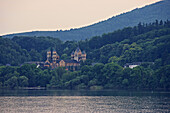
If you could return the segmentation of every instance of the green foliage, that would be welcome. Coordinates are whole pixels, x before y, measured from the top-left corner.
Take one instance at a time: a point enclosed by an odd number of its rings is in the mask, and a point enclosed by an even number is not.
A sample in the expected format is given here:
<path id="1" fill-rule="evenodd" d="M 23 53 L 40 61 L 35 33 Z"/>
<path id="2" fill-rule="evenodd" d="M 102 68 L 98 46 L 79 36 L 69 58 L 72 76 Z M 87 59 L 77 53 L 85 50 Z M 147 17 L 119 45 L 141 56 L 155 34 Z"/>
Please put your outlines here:
<path id="1" fill-rule="evenodd" d="M 83 66 L 80 71 L 75 71 L 73 72 L 62 70 L 62 68 L 58 68 L 53 70 L 46 69 L 44 70 L 38 69 L 33 65 L 25 65 L 21 67 L 15 68 L 11 68 L 14 69 L 8 72 L 5 70 L 10 68 L 8 67 L 0 67 L 1 72 L 0 75 L 0 87 L 16 88 L 19 87 L 40 87 L 38 86 L 44 87 L 62 89 L 99 89 L 106 88 L 113 89 L 117 88 L 144 89 L 155 89 L 160 88 L 165 89 L 169 89 L 170 85 L 170 76 L 169 78 L 170 72 L 169 73 L 170 67 L 170 65 L 167 65 L 155 70 L 150 68 L 151 67 L 145 67 L 139 66 L 132 69 L 128 68 L 123 68 L 119 65 L 114 63 L 102 64 L 101 65 L 100 63 L 93 66 Z"/>
<path id="2" fill-rule="evenodd" d="M 170 70 L 170 21 L 162 22 L 157 21 L 150 24 L 143 24 L 139 23 L 138 26 L 125 28 L 108 34 L 105 34 L 101 36 L 97 36 L 87 40 L 77 42 L 75 41 L 69 41 L 63 42 L 58 39 L 56 39 L 49 37 L 21 37 L 19 36 L 12 39 L 8 39 L 0 38 L 0 82 L 0 88 L 7 87 L 11 88 L 24 87 L 43 87 L 63 89 L 98 89 L 107 88 L 111 89 L 115 88 L 148 89 L 169 89 L 170 85 Z M 16 66 L 23 63 L 27 61 L 45 61 L 46 57 L 46 51 L 51 48 L 55 49 L 62 59 L 66 59 L 69 58 L 72 51 L 75 50 L 79 44 L 80 48 L 86 51 L 88 59 L 84 63 L 82 60 L 80 70 L 72 72 L 70 71 L 66 71 L 65 68 L 59 67 L 55 69 L 46 69 L 38 68 L 34 65 L 25 64 L 20 66 Z M 124 64 L 134 62 L 145 62 L 138 66 L 132 69 L 128 68 L 123 68 Z M 15 66 L 4 66 L 7 64 L 11 64 Z M 99 63 L 92 63 L 97 62 Z"/>
<path id="3" fill-rule="evenodd" d="M 6 83 L 4 83 L 6 87 L 8 87 L 13 88 L 18 87 L 18 81 L 16 76 L 14 76 L 10 78 L 6 81 L 4 82 Z"/>
<path id="4" fill-rule="evenodd" d="M 160 87 L 165 89 L 170 87 L 170 65 L 165 65 L 167 66 L 164 66 L 159 69 L 158 69 L 156 73 L 157 77 L 160 77 L 156 79 L 160 80 L 158 81 L 160 85 Z"/>
<path id="5" fill-rule="evenodd" d="M 122 72 L 123 68 L 117 64 L 113 63 L 109 63 L 105 65 L 103 69 L 104 75 L 106 79 L 105 78 L 106 83 L 115 84 L 116 85 L 120 83 L 118 82 L 120 82 L 118 78 L 122 76 Z"/>
<path id="6" fill-rule="evenodd" d="M 28 78 L 25 76 L 20 76 L 18 79 L 18 83 L 20 87 L 27 87 L 28 85 Z"/>
<path id="7" fill-rule="evenodd" d="M 61 59 L 65 60 L 69 58 L 68 57 L 67 54 L 62 54 Z"/>
<path id="8" fill-rule="evenodd" d="M 161 58 L 162 62 L 162 65 L 166 65 L 170 64 L 170 60 L 168 60 L 170 57 L 169 51 L 170 49 L 169 44 L 170 30 L 169 25 L 170 27 L 170 21 L 164 21 L 166 22 L 161 21 L 157 21 L 152 23 L 147 24 L 143 24 L 139 23 L 138 26 L 133 27 L 129 27 L 106 34 L 104 34 L 101 36 L 92 37 L 91 39 L 77 42 L 75 41 L 69 41 L 63 42 L 57 38 L 47 37 L 37 37 L 19 36 L 15 36 L 12 40 L 3 38 L 0 38 L 0 65 L 4 65 L 8 64 L 15 65 L 19 65 L 27 61 L 46 61 L 46 52 L 51 48 L 55 49 L 62 59 L 70 59 L 70 55 L 72 51 L 76 49 L 77 46 L 86 51 L 88 59 L 84 62 L 82 62 L 82 65 L 89 65 L 93 62 L 99 62 L 103 63 L 114 62 L 123 65 L 128 62 L 153 62 L 157 59 Z M 159 24 L 155 24 L 158 22 Z"/>
<path id="9" fill-rule="evenodd" d="M 59 88 L 60 87 L 59 80 L 57 76 L 52 76 L 52 79 L 50 81 L 50 87 L 57 88 Z"/>
<path id="10" fill-rule="evenodd" d="M 10 39 L 8 39 L 0 38 L 0 54 L 1 52 L 0 57 L 0 65 L 4 65 L 9 64 L 14 65 L 18 65 L 22 63 L 30 60 L 30 56 L 27 51 L 23 49 L 17 44 Z"/>
<path id="11" fill-rule="evenodd" d="M 122 58 L 115 56 L 111 57 L 110 57 L 108 62 L 112 63 L 110 62 L 117 63 L 118 65 L 119 61 L 121 61 Z"/>
<path id="12" fill-rule="evenodd" d="M 129 83 L 128 79 L 124 79 L 122 82 L 123 85 L 127 86 Z"/>
<path id="13" fill-rule="evenodd" d="M 31 51 L 29 53 L 31 57 L 31 61 L 41 61 L 42 59 L 42 58 L 41 54 L 36 51 L 35 49 L 31 49 Z"/>

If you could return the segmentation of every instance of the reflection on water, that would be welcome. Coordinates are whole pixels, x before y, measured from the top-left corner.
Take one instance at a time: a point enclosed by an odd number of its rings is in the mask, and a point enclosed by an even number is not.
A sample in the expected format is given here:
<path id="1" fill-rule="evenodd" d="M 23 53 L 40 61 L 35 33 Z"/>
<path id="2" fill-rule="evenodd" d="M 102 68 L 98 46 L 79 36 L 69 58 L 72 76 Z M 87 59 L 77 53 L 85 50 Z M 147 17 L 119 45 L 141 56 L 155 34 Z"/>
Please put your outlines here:
<path id="1" fill-rule="evenodd" d="M 160 112 L 170 112 L 170 97 L 161 93 L 158 96 L 158 91 L 156 94 L 147 92 L 143 93 L 144 94 L 142 97 L 142 91 L 139 96 L 138 93 L 132 93 L 132 95 L 126 94 L 121 94 L 120 92 L 116 91 L 118 93 L 115 95 L 111 94 L 115 91 L 84 91 L 81 92 L 86 92 L 91 96 L 80 96 L 81 91 L 77 91 L 74 91 L 75 93 L 80 95 L 74 96 L 61 94 L 59 95 L 65 95 L 63 96 L 58 96 L 56 90 L 56 95 L 40 96 L 35 95 L 17 96 L 16 95 L 12 96 L 6 96 L 1 93 L 0 100 L 0 109 L 1 113 L 16 113 L 20 112 L 33 113 L 31 112 L 38 113 L 103 113 L 108 112 L 106 113 L 119 112 L 153 112 L 153 113 Z M 100 93 L 100 96 L 96 95 L 95 96 L 96 92 Z M 92 96 L 92 92 L 95 94 Z M 110 92 L 110 96 L 107 95 Z M 120 94 L 118 97 L 119 92 L 120 93 Z M 151 95 L 154 94 L 153 96 Z"/>
<path id="2" fill-rule="evenodd" d="M 167 92 L 163 91 L 165 92 L 155 91 L 139 91 L 123 90 L 7 90 L 3 89 L 5 90 L 0 89 L 0 96 L 158 96 L 163 97 L 161 96 L 166 96 L 170 97 L 170 92 Z"/>

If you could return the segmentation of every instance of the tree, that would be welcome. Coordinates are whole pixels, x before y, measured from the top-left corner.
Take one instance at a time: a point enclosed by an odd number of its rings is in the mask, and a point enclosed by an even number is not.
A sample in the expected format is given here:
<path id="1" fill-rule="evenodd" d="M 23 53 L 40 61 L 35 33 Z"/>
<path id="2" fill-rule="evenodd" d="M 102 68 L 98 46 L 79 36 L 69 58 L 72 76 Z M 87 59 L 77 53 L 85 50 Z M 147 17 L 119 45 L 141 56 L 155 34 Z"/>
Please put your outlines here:
<path id="1" fill-rule="evenodd" d="M 64 67 L 59 67 L 55 69 L 59 78 L 59 80 L 66 71 Z"/>
<path id="2" fill-rule="evenodd" d="M 41 54 L 36 51 L 35 49 L 31 49 L 31 51 L 29 53 L 31 57 L 31 60 L 34 61 L 41 61 L 42 59 L 42 58 Z"/>
<path id="3" fill-rule="evenodd" d="M 68 57 L 67 54 L 62 54 L 61 59 L 65 60 L 69 58 Z"/>
<path id="4" fill-rule="evenodd" d="M 57 76 L 52 76 L 52 79 L 50 81 L 50 87 L 56 88 L 60 88 L 61 86 L 60 87 L 60 82 Z"/>
<path id="5" fill-rule="evenodd" d="M 28 80 L 29 87 L 33 87 L 37 86 L 36 76 L 37 76 L 40 70 L 41 69 L 36 68 L 36 65 L 35 64 L 29 65 L 31 64 L 25 64 L 19 68 L 19 72 L 21 76 L 25 76 L 29 79 Z"/>
<path id="6" fill-rule="evenodd" d="M 18 87 L 18 81 L 16 76 L 14 76 L 12 77 L 6 81 L 5 82 L 5 86 L 9 87 L 13 89 L 13 88 Z"/>
<path id="7" fill-rule="evenodd" d="M 95 65 L 94 65 L 92 69 L 93 75 L 94 75 L 96 80 L 97 80 L 97 84 L 99 85 L 103 85 L 107 82 L 105 81 L 106 79 L 105 75 L 104 77 L 103 67 L 104 69 L 104 64 L 100 63 L 99 63 Z"/>
<path id="8" fill-rule="evenodd" d="M 85 65 L 81 67 L 81 72 L 83 75 L 87 75 L 89 71 L 90 73 L 91 71 L 91 66 Z"/>
<path id="9" fill-rule="evenodd" d="M 104 75 L 106 78 L 106 82 L 109 83 L 116 85 L 118 81 L 117 82 L 117 78 L 122 76 L 122 72 L 123 68 L 119 65 L 114 63 L 109 63 L 105 65 L 102 71 L 103 71 Z"/>
<path id="10" fill-rule="evenodd" d="M 20 76 L 18 79 L 18 85 L 21 87 L 27 87 L 28 85 L 28 78 L 25 76 Z"/>
<path id="11" fill-rule="evenodd" d="M 129 83 L 128 79 L 124 79 L 122 82 L 122 84 L 126 87 L 127 87 Z"/>
<path id="12" fill-rule="evenodd" d="M 62 72 L 62 68 L 59 69 L 59 68 L 57 70 L 52 70 L 51 75 L 52 75 L 52 77 L 50 81 L 50 87 L 53 87 L 53 88 L 62 88 L 61 76 L 62 77 L 62 75 L 65 74 Z M 59 76 L 59 74 L 62 74 Z M 60 73 L 59 71 L 61 71 Z M 60 70 L 61 69 L 61 70 Z"/>
<path id="13" fill-rule="evenodd" d="M 111 62 L 119 64 L 119 63 L 122 59 L 122 58 L 115 56 L 111 57 L 110 57 L 108 62 L 110 62 L 111 64 Z"/>
<path id="14" fill-rule="evenodd" d="M 169 72 L 170 68 L 170 65 L 167 65 L 162 67 L 156 71 L 157 79 L 158 77 L 159 83 L 161 88 L 168 89 L 170 86 L 170 70 Z"/>

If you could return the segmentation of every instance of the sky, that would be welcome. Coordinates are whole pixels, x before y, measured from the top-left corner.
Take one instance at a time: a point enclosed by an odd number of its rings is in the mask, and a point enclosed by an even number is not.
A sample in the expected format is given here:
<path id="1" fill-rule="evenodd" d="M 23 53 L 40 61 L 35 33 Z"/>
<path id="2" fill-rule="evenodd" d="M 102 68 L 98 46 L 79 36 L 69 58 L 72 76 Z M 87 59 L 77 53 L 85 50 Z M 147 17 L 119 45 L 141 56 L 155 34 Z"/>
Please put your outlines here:
<path id="1" fill-rule="evenodd" d="M 0 0 L 0 35 L 23 32 L 34 31 L 48 31 L 63 30 L 67 30 L 73 28 L 77 28 L 87 26 L 107 19 L 113 16 L 115 16 L 122 13 L 130 11 L 136 8 L 139 8 L 159 1 L 161 0 Z"/>

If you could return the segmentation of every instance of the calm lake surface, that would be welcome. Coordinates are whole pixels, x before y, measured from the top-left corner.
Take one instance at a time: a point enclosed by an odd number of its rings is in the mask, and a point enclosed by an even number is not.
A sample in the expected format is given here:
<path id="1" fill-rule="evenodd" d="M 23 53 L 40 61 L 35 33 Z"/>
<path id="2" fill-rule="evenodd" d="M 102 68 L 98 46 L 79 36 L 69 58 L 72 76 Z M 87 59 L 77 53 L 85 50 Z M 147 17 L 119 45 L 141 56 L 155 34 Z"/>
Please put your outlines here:
<path id="1" fill-rule="evenodd" d="M 158 113 L 156 112 L 170 113 L 170 92 L 160 91 L 136 91 L 114 90 L 108 90 L 96 91 L 84 90 L 80 91 L 74 90 L 2 90 L 1 88 L 0 93 L 0 113 L 21 113 L 19 112 L 28 113 L 114 113 L 118 112 L 122 113 L 129 112 L 149 112 Z"/>

